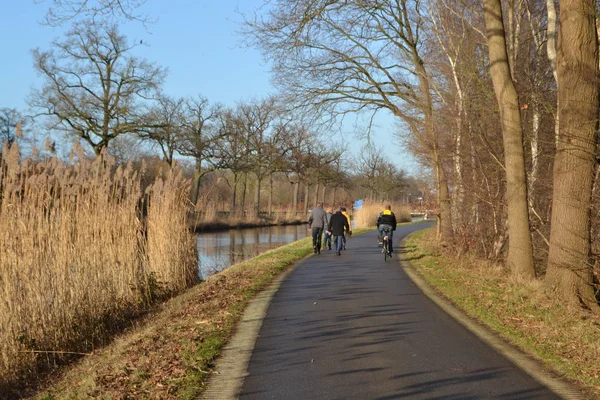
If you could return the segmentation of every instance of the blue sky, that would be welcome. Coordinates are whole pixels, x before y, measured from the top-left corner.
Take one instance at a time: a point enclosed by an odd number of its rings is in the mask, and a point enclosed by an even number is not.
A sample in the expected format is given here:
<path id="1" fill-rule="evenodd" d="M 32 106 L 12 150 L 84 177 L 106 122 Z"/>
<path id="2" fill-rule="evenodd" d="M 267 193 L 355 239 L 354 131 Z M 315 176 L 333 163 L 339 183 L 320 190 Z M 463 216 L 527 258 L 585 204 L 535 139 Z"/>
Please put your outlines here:
<path id="1" fill-rule="evenodd" d="M 137 47 L 132 53 L 169 69 L 169 74 L 164 86 L 165 93 L 174 97 L 204 95 L 212 102 L 219 102 L 232 107 L 237 101 L 265 96 L 276 91 L 270 83 L 269 66 L 264 63 L 258 50 L 242 46 L 239 34 L 240 13 L 248 13 L 262 5 L 264 0 L 149 0 L 141 11 L 159 19 L 146 30 L 139 24 L 129 23 L 122 26 L 122 31 L 129 39 L 137 41 L 141 40 L 149 45 Z M 53 28 L 39 25 L 51 0 L 36 5 L 33 0 L 14 0 L 5 5 L 0 16 L 0 31 L 3 59 L 0 63 L 0 107 L 16 108 L 26 112 L 26 99 L 32 87 L 40 87 L 40 81 L 33 68 L 31 50 L 37 47 L 43 50 L 48 49 L 52 40 L 60 37 L 62 32 L 68 28 Z M 417 168 L 405 151 L 390 143 L 394 127 L 392 118 L 378 118 L 378 127 L 374 134 L 375 145 L 385 145 L 385 155 L 400 168 L 412 173 Z M 352 124 L 346 124 L 345 141 L 351 143 L 351 151 L 357 155 L 364 143 L 353 138 Z"/>

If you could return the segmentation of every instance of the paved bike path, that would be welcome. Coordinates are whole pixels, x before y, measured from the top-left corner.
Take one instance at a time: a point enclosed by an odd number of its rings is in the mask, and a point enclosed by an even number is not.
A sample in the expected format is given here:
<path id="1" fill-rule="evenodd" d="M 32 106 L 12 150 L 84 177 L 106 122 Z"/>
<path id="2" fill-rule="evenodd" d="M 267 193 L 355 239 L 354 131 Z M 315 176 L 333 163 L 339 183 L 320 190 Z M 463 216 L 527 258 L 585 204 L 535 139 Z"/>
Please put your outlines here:
<path id="1" fill-rule="evenodd" d="M 444 312 L 419 290 L 402 269 L 396 258 L 386 262 L 376 246 L 376 232 L 349 238 L 346 251 L 340 257 L 327 250 L 305 260 L 282 282 L 269 307 L 252 354 L 240 399 L 492 399 L 553 399 L 560 398 L 519 369 Z M 408 234 L 427 225 L 417 224 L 399 227 L 394 236 L 395 243 Z M 397 247 L 395 256 L 402 255 L 402 249 Z"/>

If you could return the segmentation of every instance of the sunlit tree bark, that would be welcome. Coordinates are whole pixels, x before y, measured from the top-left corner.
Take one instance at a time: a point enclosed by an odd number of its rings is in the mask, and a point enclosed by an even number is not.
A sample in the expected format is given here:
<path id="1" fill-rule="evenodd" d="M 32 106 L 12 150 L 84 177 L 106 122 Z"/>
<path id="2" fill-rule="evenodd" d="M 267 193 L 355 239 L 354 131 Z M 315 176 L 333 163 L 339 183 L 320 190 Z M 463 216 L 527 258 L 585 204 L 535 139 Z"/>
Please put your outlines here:
<path id="1" fill-rule="evenodd" d="M 594 296 L 592 266 L 590 262 L 590 210 L 597 141 L 598 113 L 598 42 L 596 30 L 596 13 L 594 0 L 563 0 L 560 5 L 560 26 L 558 38 L 557 66 L 559 90 L 559 121 L 560 127 L 554 166 L 554 178 L 550 246 L 545 284 L 559 299 L 572 306 L 583 305 L 596 309 L 597 302 Z"/>
<path id="2" fill-rule="evenodd" d="M 499 108 L 502 127 L 504 147 L 504 161 L 507 182 L 506 189 L 508 232 L 509 239 L 507 263 L 513 273 L 522 276 L 534 276 L 533 253 L 528 214 L 527 189 L 523 148 L 523 135 L 517 93 L 515 89 L 510 70 L 505 36 L 502 8 L 500 0 L 484 0 L 484 10 L 488 40 L 490 72 Z"/>

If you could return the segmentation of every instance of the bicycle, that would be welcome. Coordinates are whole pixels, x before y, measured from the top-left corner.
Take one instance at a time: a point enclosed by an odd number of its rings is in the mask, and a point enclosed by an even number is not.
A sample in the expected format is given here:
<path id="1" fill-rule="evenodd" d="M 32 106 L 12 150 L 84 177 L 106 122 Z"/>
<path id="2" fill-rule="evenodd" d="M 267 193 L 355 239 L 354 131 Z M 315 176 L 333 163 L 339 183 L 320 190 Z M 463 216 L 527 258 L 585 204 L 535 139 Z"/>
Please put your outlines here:
<path id="1" fill-rule="evenodd" d="M 389 250 L 389 238 L 388 236 L 390 232 L 387 228 L 383 230 L 384 235 L 382 239 L 382 253 L 384 253 L 384 261 L 387 261 L 388 258 L 392 258 L 392 254 Z"/>

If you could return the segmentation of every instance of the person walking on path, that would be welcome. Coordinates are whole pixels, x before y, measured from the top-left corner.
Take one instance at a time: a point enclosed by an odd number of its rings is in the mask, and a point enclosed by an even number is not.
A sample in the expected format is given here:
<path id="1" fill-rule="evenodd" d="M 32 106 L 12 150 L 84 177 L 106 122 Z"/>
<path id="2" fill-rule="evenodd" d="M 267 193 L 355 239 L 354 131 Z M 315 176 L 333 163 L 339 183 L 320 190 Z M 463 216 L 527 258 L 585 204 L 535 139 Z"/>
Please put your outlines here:
<path id="1" fill-rule="evenodd" d="M 323 248 L 327 247 L 329 251 L 330 250 L 332 249 L 332 236 L 330 232 L 326 230 L 324 235 L 324 241 Z M 331 208 L 326 214 L 327 223 L 326 225 L 326 229 L 329 225 L 330 219 L 333 214 L 333 209 Z"/>
<path id="2" fill-rule="evenodd" d="M 321 202 L 319 202 L 316 207 L 311 210 L 311 214 L 308 221 L 309 227 L 312 231 L 313 248 L 314 254 L 320 254 L 323 232 L 328 225 L 326 213 Z"/>
<path id="3" fill-rule="evenodd" d="M 350 232 L 350 228 L 349 226 L 348 219 L 342 214 L 341 207 L 337 207 L 335 214 L 331 215 L 330 221 L 328 225 L 328 230 L 330 234 L 334 236 L 334 240 L 336 255 L 340 256 L 343 245 L 344 231 L 345 230 Z"/>
<path id="4" fill-rule="evenodd" d="M 395 231 L 397 226 L 396 218 L 394 214 L 391 210 L 391 205 L 387 205 L 383 211 L 379 214 L 376 225 L 379 233 L 378 238 L 378 242 L 382 242 L 385 230 L 389 231 L 388 235 L 388 244 L 389 254 L 391 255 L 393 251 L 392 243 L 393 231 Z"/>
<path id="5" fill-rule="evenodd" d="M 346 241 L 348 236 L 349 238 L 352 234 L 351 224 L 351 220 L 349 215 L 345 207 L 341 207 L 341 211 L 342 213 L 346 218 L 348 222 L 348 228 L 342 237 L 343 245 L 343 250 L 347 249 L 346 248 Z"/>

